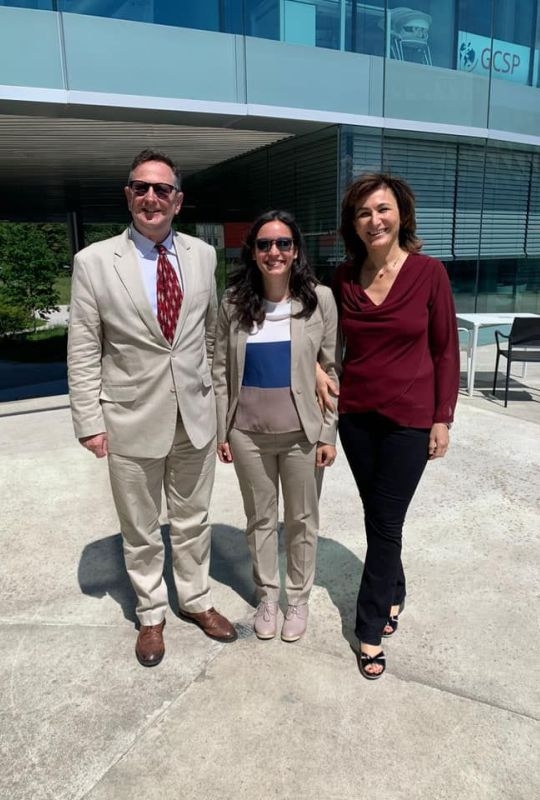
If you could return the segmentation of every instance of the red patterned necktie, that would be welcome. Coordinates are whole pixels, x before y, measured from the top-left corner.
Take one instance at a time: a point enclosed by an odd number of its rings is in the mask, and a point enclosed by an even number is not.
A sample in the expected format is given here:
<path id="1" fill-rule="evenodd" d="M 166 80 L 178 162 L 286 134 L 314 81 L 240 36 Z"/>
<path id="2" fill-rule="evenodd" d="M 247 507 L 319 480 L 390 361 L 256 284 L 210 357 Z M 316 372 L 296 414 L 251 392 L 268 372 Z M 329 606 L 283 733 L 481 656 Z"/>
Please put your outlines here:
<path id="1" fill-rule="evenodd" d="M 166 248 L 160 244 L 155 246 L 158 252 L 157 273 L 157 318 L 165 338 L 172 344 L 183 297 L 178 277 L 168 258 Z"/>

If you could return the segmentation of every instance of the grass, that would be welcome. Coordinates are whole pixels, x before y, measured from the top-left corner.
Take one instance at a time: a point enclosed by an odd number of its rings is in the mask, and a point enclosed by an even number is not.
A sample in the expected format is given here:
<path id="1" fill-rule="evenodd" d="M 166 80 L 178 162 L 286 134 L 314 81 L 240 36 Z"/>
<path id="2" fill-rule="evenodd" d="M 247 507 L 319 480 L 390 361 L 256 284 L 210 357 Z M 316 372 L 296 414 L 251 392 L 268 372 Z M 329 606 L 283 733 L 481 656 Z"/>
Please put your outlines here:
<path id="1" fill-rule="evenodd" d="M 71 292 L 71 274 L 60 274 L 55 281 L 54 288 L 59 292 L 59 298 L 58 303 L 61 305 L 69 305 Z"/>
<path id="2" fill-rule="evenodd" d="M 64 326 L 39 330 L 34 333 L 26 333 L 2 337 L 0 343 L 3 359 L 28 363 L 33 362 L 46 362 L 65 361 L 67 354 L 67 330 Z"/>

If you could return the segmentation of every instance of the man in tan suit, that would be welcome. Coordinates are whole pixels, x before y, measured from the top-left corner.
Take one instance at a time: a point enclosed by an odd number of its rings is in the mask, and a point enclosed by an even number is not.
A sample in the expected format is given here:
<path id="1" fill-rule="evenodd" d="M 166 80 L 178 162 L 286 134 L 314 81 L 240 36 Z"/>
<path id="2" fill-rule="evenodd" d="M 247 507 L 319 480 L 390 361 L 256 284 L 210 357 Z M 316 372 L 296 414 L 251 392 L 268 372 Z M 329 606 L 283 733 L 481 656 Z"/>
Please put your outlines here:
<path id="1" fill-rule="evenodd" d="M 68 368 L 73 424 L 80 443 L 99 458 L 107 456 L 113 496 L 121 526 L 126 567 L 137 598 L 137 611 L 140 627 L 135 650 L 139 662 L 146 667 L 158 664 L 164 656 L 163 630 L 167 605 L 167 589 L 163 576 L 164 550 L 159 521 L 163 488 L 167 503 L 175 582 L 182 618 L 198 625 L 207 635 L 219 641 L 234 641 L 238 636 L 230 622 L 212 607 L 209 584 L 210 527 L 207 514 L 214 477 L 216 416 L 210 369 L 213 354 L 217 303 L 214 278 L 216 251 L 201 240 L 171 231 L 171 223 L 183 204 L 179 173 L 169 156 L 146 149 L 134 158 L 125 192 L 133 223 L 123 234 L 89 246 L 75 255 L 69 330 Z"/>

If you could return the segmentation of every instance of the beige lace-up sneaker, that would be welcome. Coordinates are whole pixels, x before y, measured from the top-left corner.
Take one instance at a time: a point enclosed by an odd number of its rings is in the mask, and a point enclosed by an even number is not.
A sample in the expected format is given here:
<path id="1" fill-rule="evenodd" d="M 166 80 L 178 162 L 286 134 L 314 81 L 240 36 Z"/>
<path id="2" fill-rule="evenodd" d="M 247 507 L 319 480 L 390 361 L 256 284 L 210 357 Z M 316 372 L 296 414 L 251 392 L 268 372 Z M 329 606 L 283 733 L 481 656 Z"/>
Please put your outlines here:
<path id="1" fill-rule="evenodd" d="M 300 605 L 288 605 L 286 612 L 284 622 L 281 633 L 281 639 L 286 642 L 294 642 L 300 639 L 304 634 L 307 628 L 308 612 L 308 604 L 302 604 Z"/>
<path id="2" fill-rule="evenodd" d="M 255 615 L 254 628 L 256 636 L 260 639 L 270 639 L 275 637 L 277 629 L 277 624 L 278 602 L 261 601 L 258 606 Z"/>

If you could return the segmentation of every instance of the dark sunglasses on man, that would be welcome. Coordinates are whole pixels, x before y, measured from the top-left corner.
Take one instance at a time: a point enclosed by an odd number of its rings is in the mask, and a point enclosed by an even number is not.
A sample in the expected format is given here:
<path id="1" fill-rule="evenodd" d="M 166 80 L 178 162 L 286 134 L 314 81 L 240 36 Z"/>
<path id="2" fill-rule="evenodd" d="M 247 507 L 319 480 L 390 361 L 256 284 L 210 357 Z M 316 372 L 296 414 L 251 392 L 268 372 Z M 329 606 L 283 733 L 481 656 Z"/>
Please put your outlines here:
<path id="1" fill-rule="evenodd" d="M 281 253 L 288 252 L 292 249 L 293 243 L 293 239 L 288 237 L 275 238 L 277 239 L 262 238 L 256 239 L 255 244 L 258 251 L 263 252 L 269 252 L 274 244 Z"/>
<path id="2" fill-rule="evenodd" d="M 139 180 L 131 180 L 128 184 L 129 188 L 138 196 L 145 196 L 151 187 L 152 188 L 156 196 L 161 199 L 168 199 L 173 191 L 177 191 L 176 187 L 169 184 L 161 182 L 155 183 L 151 183 Z"/>

